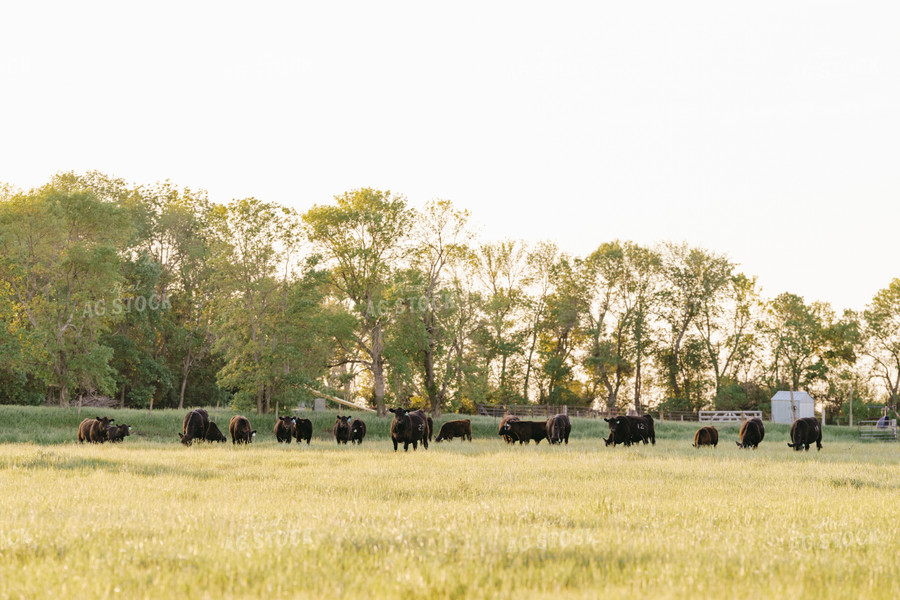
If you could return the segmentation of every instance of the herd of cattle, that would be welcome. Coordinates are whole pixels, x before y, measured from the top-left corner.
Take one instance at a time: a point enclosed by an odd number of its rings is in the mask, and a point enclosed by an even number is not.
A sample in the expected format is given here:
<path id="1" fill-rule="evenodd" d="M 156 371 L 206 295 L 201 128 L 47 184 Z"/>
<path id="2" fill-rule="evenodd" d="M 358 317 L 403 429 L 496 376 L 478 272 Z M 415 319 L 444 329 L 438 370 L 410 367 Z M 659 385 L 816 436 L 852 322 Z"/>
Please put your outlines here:
<path id="1" fill-rule="evenodd" d="M 538 444 L 546 438 L 550 444 L 568 444 L 572 424 L 566 415 L 553 415 L 545 421 L 524 421 L 507 413 L 500 421 L 498 433 L 507 443 L 528 444 L 531 440 Z M 401 443 L 406 452 L 411 444 L 415 451 L 420 442 L 426 450 L 433 437 L 433 419 L 421 410 L 409 411 L 403 408 L 392 408 L 393 419 L 389 430 L 395 452 Z M 656 443 L 654 420 L 650 415 L 639 416 L 620 416 L 603 419 L 609 424 L 609 435 L 604 441 L 607 446 Z M 189 446 L 196 440 L 212 442 L 227 442 L 226 437 L 204 409 L 194 409 L 185 416 L 180 437 L 182 444 Z M 131 433 L 131 427 L 125 424 L 111 425 L 114 420 L 106 417 L 82 420 L 78 430 L 78 441 L 91 443 L 120 442 Z M 290 444 L 292 440 L 309 444 L 313 433 L 313 423 L 308 419 L 280 415 L 273 429 L 277 442 Z M 813 443 L 821 451 L 822 429 L 815 418 L 799 418 L 793 424 L 790 431 L 791 442 L 787 445 L 796 451 L 809 449 Z M 366 434 L 366 425 L 361 419 L 338 415 L 331 432 L 337 444 L 361 444 Z M 764 440 L 765 428 L 762 419 L 754 418 L 743 422 L 739 432 L 738 448 L 756 448 Z M 457 439 L 472 441 L 470 419 L 444 422 L 434 442 Z M 256 434 L 246 417 L 237 415 L 231 418 L 229 432 L 233 444 L 250 444 Z M 718 447 L 718 430 L 713 426 L 703 426 L 694 435 L 694 447 L 709 446 Z"/>

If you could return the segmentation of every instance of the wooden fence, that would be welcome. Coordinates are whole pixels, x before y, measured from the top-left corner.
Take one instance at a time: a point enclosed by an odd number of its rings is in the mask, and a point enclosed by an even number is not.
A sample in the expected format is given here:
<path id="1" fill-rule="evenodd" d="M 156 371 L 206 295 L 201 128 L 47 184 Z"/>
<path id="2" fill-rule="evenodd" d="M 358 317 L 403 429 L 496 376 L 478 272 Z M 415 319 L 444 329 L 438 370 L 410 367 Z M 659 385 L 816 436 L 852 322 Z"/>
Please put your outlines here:
<path id="1" fill-rule="evenodd" d="M 571 417 L 588 418 L 596 418 L 617 416 L 618 410 L 598 410 L 581 407 L 569 407 L 565 405 L 494 405 L 476 404 L 477 415 L 491 416 L 499 418 L 508 413 L 513 416 L 535 418 L 546 418 L 558 414 L 566 414 Z"/>

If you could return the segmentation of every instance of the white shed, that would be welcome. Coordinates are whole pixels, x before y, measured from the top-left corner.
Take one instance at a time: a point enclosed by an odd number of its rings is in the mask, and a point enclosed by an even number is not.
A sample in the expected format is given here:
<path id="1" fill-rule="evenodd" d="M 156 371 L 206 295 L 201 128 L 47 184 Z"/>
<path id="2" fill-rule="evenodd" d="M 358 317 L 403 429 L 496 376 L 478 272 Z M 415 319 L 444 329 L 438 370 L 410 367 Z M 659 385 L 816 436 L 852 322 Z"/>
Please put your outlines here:
<path id="1" fill-rule="evenodd" d="M 771 398 L 771 407 L 772 421 L 775 423 L 781 423 L 790 424 L 797 419 L 807 417 L 815 417 L 815 404 L 814 400 L 807 392 L 799 391 L 779 391 Z"/>

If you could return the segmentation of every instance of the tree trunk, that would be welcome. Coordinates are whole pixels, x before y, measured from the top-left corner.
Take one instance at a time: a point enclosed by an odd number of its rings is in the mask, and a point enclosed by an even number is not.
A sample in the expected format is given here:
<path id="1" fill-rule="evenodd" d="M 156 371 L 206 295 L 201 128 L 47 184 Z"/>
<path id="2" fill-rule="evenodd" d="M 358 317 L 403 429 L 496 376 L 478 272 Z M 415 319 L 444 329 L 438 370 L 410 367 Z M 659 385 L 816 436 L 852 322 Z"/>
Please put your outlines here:
<path id="1" fill-rule="evenodd" d="M 186 370 L 183 374 L 180 389 L 178 410 L 183 410 L 185 393 L 188 377 Z"/>
<path id="2" fill-rule="evenodd" d="M 373 376 L 374 392 L 374 400 L 376 407 L 377 414 L 384 417 L 387 413 L 384 402 L 385 392 L 384 371 L 383 343 L 380 323 L 373 327 L 372 334 L 371 371 Z"/>
<path id="3" fill-rule="evenodd" d="M 640 349 L 636 360 L 635 373 L 635 383 L 634 406 L 635 411 L 640 415 L 641 414 L 641 385 L 642 381 L 641 376 L 641 362 Z"/>

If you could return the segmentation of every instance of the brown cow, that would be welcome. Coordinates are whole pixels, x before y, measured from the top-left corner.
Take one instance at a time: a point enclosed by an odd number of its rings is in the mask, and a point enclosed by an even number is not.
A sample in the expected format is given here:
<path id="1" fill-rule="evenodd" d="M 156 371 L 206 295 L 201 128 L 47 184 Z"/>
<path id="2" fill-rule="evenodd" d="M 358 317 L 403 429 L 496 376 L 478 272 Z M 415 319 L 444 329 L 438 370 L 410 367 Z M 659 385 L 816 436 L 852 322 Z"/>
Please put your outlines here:
<path id="1" fill-rule="evenodd" d="M 710 446 L 717 447 L 718 439 L 718 430 L 713 426 L 706 426 L 697 430 L 695 434 L 693 447 L 698 448 L 701 446 Z"/>
<path id="2" fill-rule="evenodd" d="M 190 446 L 194 439 L 203 440 L 209 425 L 208 415 L 205 410 L 199 409 L 195 409 L 186 414 L 183 421 L 183 433 L 178 435 L 183 445 Z"/>
<path id="3" fill-rule="evenodd" d="M 455 420 L 446 422 L 442 424 L 435 440 L 435 444 L 444 440 L 451 440 L 458 436 L 462 441 L 467 440 L 472 442 L 471 423 L 469 419 Z"/>
<path id="4" fill-rule="evenodd" d="M 121 424 L 117 426 L 110 426 L 107 431 L 107 435 L 108 441 L 112 443 L 117 442 L 123 442 L 125 437 L 130 435 L 131 431 L 131 427 L 126 424 Z"/>
<path id="5" fill-rule="evenodd" d="M 567 446 L 571 428 L 571 423 L 567 415 L 561 414 L 557 414 L 547 419 L 546 424 L 548 442 L 551 444 L 562 444 L 564 441 Z"/>
<path id="6" fill-rule="evenodd" d="M 350 416 L 342 416 L 338 415 L 333 428 L 333 434 L 335 439 L 338 444 L 347 444 L 350 439 L 350 431 L 351 431 L 349 422 Z"/>
<path id="7" fill-rule="evenodd" d="M 736 442 L 738 447 L 745 448 L 751 447 L 755 450 L 764 438 L 765 432 L 764 424 L 760 418 L 755 417 L 744 422 L 741 427 L 739 433 L 739 437 L 740 441 Z"/>
<path id="8" fill-rule="evenodd" d="M 289 416 L 281 416 L 276 422 L 274 428 L 274 434 L 278 443 L 285 443 L 290 444 L 292 439 L 292 418 Z"/>
<path id="9" fill-rule="evenodd" d="M 790 432 L 792 442 L 787 445 L 796 451 L 800 451 L 803 448 L 808 451 L 812 443 L 815 443 L 819 452 L 822 448 L 822 431 L 820 423 L 817 419 L 810 417 L 798 419 L 793 423 Z"/>
<path id="10" fill-rule="evenodd" d="M 252 429 L 249 421 L 245 416 L 235 415 L 230 422 L 229 429 L 233 445 L 237 443 L 242 444 L 248 444 L 252 443 L 252 438 L 256 435 L 256 431 Z"/>
<path id="11" fill-rule="evenodd" d="M 394 415 L 390 428 L 391 436 L 395 452 L 397 451 L 399 443 L 404 443 L 404 451 L 408 451 L 410 443 L 416 451 L 419 441 L 421 441 L 424 448 L 428 449 L 428 425 L 427 418 L 421 410 L 410 412 L 403 408 L 393 408 L 388 410 Z"/>
<path id="12" fill-rule="evenodd" d="M 220 442 L 218 443 L 226 442 L 227 440 L 226 436 L 221 432 L 216 423 L 211 421 L 208 426 L 205 434 L 204 435 L 204 440 L 211 442 Z"/>
<path id="13" fill-rule="evenodd" d="M 78 437 L 79 443 L 86 441 L 90 443 L 102 443 L 108 440 L 107 433 L 110 423 L 115 420 L 107 417 L 96 417 L 93 419 L 84 419 L 79 426 Z"/>

